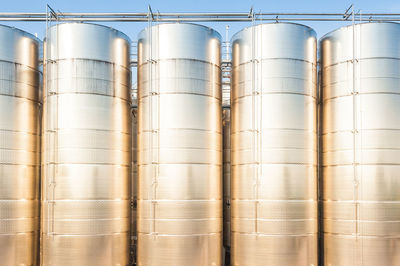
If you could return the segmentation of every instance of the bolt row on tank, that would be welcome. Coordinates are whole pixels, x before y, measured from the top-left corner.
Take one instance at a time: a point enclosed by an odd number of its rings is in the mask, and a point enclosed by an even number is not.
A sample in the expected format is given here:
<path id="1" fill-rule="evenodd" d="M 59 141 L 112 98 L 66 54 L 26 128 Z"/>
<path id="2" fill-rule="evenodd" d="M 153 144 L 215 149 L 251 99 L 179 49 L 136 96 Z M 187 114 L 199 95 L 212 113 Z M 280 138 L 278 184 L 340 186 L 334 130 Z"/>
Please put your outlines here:
<path id="1" fill-rule="evenodd" d="M 159 24 L 146 28 L 138 36 L 137 95 L 132 106 L 130 57 L 131 41 L 125 34 L 106 26 L 84 23 L 62 23 L 50 27 L 43 42 L 43 65 L 39 65 L 40 39 L 15 28 L 0 25 L 0 265 L 9 266 L 19 265 L 176 266 L 400 266 L 400 23 L 365 23 L 344 27 L 329 33 L 317 42 L 316 33 L 307 26 L 291 23 L 258 24 L 244 29 L 232 37 L 230 107 L 222 107 L 221 36 L 214 30 L 201 25 L 182 23 Z"/>

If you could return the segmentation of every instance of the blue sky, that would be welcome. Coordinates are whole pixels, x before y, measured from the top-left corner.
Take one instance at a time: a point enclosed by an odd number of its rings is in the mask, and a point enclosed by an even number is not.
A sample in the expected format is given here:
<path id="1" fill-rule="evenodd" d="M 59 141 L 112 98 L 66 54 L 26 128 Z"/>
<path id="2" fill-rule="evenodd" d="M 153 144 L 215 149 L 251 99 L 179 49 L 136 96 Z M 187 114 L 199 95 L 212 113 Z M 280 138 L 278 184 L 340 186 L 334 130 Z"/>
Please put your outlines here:
<path id="1" fill-rule="evenodd" d="M 257 0 L 147 0 L 12 0 L 2 0 L 1 8 L 1 12 L 45 12 L 47 3 L 54 9 L 63 12 L 146 12 L 149 3 L 154 11 L 167 12 L 247 12 L 252 5 L 255 11 L 270 12 L 343 12 L 351 3 L 355 4 L 356 10 L 360 9 L 364 12 L 395 12 L 400 13 L 400 0 L 328 0 L 281 0 L 279 1 Z M 135 40 L 138 33 L 147 23 L 133 23 L 119 22 L 117 23 L 103 23 L 122 31 Z M 5 23 L 25 30 L 32 33 L 37 33 L 40 38 L 44 37 L 45 29 L 45 23 L 37 22 L 14 22 L 10 23 Z M 319 38 L 328 32 L 341 26 L 346 25 L 342 22 L 306 22 L 305 24 L 310 26 L 315 29 Z M 225 25 L 230 24 L 230 36 L 244 27 L 249 25 L 249 23 L 239 23 L 203 23 L 212 27 L 220 32 L 222 36 L 225 36 Z"/>

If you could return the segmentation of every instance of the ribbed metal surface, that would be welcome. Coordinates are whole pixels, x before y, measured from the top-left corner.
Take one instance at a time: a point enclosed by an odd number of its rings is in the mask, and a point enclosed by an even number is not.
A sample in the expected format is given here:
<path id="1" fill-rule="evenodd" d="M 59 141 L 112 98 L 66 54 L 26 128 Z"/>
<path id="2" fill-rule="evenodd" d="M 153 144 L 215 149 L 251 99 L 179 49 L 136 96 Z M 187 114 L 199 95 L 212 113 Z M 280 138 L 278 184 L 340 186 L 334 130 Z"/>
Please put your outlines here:
<path id="1" fill-rule="evenodd" d="M 125 35 L 113 29 L 99 25 L 74 23 L 56 25 L 49 28 L 45 45 L 43 134 L 42 177 L 42 220 L 41 265 L 129 265 L 130 214 L 131 136 L 130 94 L 129 40 Z"/>
<path id="2" fill-rule="evenodd" d="M 373 266 L 377 265 L 388 266 L 400 265 L 400 85 L 400 25 L 393 23 L 368 23 L 342 28 L 326 35 L 321 42 L 323 103 L 323 128 L 322 132 L 323 148 L 323 182 L 324 248 L 325 266 Z"/>
<path id="3" fill-rule="evenodd" d="M 39 84 L 40 78 L 38 68 L 38 53 L 39 41 L 31 35 L 18 29 L 0 25 L 0 265 L 36 265 L 38 252 L 39 216 L 39 183 L 40 161 L 40 91 Z"/>
<path id="4" fill-rule="evenodd" d="M 137 217 L 138 229 L 138 265 L 155 266 L 188 266 L 221 265 L 222 227 L 222 127 L 220 49 L 220 36 L 215 31 L 203 26 L 191 24 L 161 24 L 146 29 L 139 34 L 138 43 L 138 209 Z"/>
<path id="5" fill-rule="evenodd" d="M 231 187 L 230 183 L 231 175 L 231 158 L 230 139 L 231 141 L 230 132 L 231 134 L 230 125 L 230 108 L 224 108 L 223 113 L 223 200 L 224 204 L 223 205 L 223 217 L 224 221 L 223 225 L 224 239 L 223 237 L 224 242 L 224 246 L 229 249 L 231 241 L 231 233 L 230 218 L 231 213 L 230 208 L 230 201 L 231 195 L 230 197 Z"/>
<path id="6" fill-rule="evenodd" d="M 231 129 L 232 147 L 231 211 L 232 245 L 231 249 L 232 265 L 249 266 L 272 265 L 276 266 L 317 265 L 317 184 L 316 165 L 317 161 L 316 138 L 316 41 L 315 32 L 310 28 L 296 24 L 279 23 L 275 24 L 264 24 L 244 29 L 232 38 L 233 60 L 232 84 Z"/>
<path id="7" fill-rule="evenodd" d="M 132 162 L 131 185 L 131 262 L 134 263 L 136 262 L 136 253 L 137 235 L 136 230 L 137 222 L 136 224 L 137 202 L 137 108 L 131 108 L 132 114 Z"/>

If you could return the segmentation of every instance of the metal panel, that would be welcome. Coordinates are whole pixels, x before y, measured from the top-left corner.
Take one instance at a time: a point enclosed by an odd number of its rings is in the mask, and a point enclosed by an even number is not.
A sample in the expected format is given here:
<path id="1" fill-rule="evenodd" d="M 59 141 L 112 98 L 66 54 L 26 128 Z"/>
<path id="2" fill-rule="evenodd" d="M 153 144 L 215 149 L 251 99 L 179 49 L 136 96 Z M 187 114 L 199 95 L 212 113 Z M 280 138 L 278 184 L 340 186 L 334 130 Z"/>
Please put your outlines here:
<path id="1" fill-rule="evenodd" d="M 48 30 L 45 46 L 45 73 L 43 126 L 42 183 L 42 224 L 41 241 L 42 265 L 129 265 L 130 215 L 131 135 L 130 95 L 129 38 L 114 29 L 94 24 L 68 23 L 55 25 Z"/>
<path id="2" fill-rule="evenodd" d="M 373 266 L 377 265 L 388 266 L 400 265 L 400 106 L 400 25 L 393 23 L 370 23 L 341 28 L 328 34 L 321 39 L 323 107 L 322 154 L 323 160 L 324 254 L 326 266 Z"/>
<path id="3" fill-rule="evenodd" d="M 303 25 L 285 23 L 263 24 L 247 28 L 232 37 L 233 61 L 232 66 L 231 135 L 232 153 L 231 198 L 231 263 L 235 266 L 255 266 L 266 265 L 292 266 L 317 265 L 317 181 L 316 100 L 317 88 L 316 55 L 316 36 L 313 30 Z"/>
<path id="4" fill-rule="evenodd" d="M 221 265 L 222 229 L 222 118 L 221 97 L 220 36 L 210 28 L 193 24 L 161 24 L 146 29 L 139 34 L 138 43 L 138 206 L 137 214 L 138 232 L 138 265 L 154 266 Z"/>
<path id="5" fill-rule="evenodd" d="M 40 74 L 38 70 L 38 60 L 39 40 L 30 34 L 14 28 L 0 25 L 0 255 L 1 265 L 36 265 L 38 257 L 39 209 L 39 183 L 40 161 Z"/>

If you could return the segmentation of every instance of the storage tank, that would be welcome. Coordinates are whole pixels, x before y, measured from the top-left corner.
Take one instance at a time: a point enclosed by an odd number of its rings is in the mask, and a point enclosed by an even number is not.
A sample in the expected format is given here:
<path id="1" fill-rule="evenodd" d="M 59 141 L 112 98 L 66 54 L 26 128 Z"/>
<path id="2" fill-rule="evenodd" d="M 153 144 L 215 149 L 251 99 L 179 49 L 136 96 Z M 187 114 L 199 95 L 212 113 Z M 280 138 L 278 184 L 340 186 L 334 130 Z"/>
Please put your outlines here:
<path id="1" fill-rule="evenodd" d="M 32 35 L 18 29 L 0 25 L 0 260 L 2 265 L 36 265 L 38 256 L 39 212 L 39 184 L 40 162 L 40 73 L 38 69 L 38 60 L 39 40 Z"/>
<path id="2" fill-rule="evenodd" d="M 192 24 L 159 24 L 143 30 L 138 37 L 138 205 L 137 213 L 138 233 L 138 266 L 188 266 L 221 265 L 222 247 L 222 118 L 221 95 L 220 35 L 208 27 Z"/>
<path id="3" fill-rule="evenodd" d="M 399 83 L 400 77 L 400 25 L 395 23 L 365 23 L 341 28 L 328 34 L 321 39 L 323 111 L 322 149 L 323 165 L 323 188 L 324 254 L 325 266 L 373 266 L 377 265 L 388 266 L 400 265 L 400 87 Z"/>
<path id="4" fill-rule="evenodd" d="M 231 263 L 235 266 L 254 266 L 267 265 L 292 266 L 317 265 L 317 233 L 318 229 L 317 206 L 317 183 L 316 98 L 317 90 L 316 33 L 304 25 L 285 23 L 262 24 L 246 28 L 232 37 L 232 53 L 231 148 L 232 159 L 231 192 Z"/>
<path id="5" fill-rule="evenodd" d="M 231 213 L 230 208 L 230 192 L 231 188 L 230 184 L 231 172 L 230 167 L 231 169 L 231 158 L 230 139 L 231 141 L 230 134 L 230 108 L 224 108 L 223 111 L 223 222 L 224 220 L 223 227 L 223 240 L 226 251 L 227 256 L 230 255 L 231 230 L 230 221 L 230 217 Z M 229 261 L 229 257 L 225 259 Z"/>
<path id="6" fill-rule="evenodd" d="M 127 36 L 111 28 L 99 25 L 78 23 L 68 23 L 51 26 L 48 30 L 45 44 L 43 138 L 42 175 L 42 200 L 41 265 L 129 265 L 130 218 L 131 134 L 131 107 L 129 55 L 130 41 Z"/>

